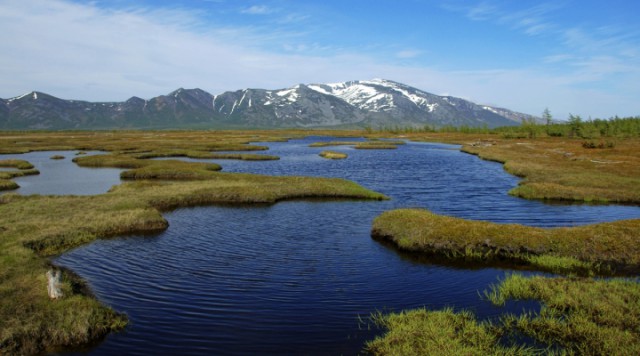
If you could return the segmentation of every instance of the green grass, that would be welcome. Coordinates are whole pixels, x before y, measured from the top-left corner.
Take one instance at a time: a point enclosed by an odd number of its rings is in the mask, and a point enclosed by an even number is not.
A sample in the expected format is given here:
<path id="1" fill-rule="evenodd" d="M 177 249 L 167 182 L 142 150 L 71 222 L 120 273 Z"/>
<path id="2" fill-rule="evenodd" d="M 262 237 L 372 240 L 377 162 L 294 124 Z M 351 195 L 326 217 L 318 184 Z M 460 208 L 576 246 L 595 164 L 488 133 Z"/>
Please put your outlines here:
<path id="1" fill-rule="evenodd" d="M 504 305 L 507 300 L 538 300 L 542 306 L 539 312 L 529 311 L 520 315 L 504 314 L 494 321 L 478 321 L 471 312 L 463 310 L 457 312 L 450 308 L 430 311 L 423 308 L 387 314 L 374 313 L 372 319 L 377 325 L 385 329 L 385 333 L 366 344 L 365 351 L 378 355 L 516 355 L 539 354 L 584 355 L 640 355 L 640 285 L 637 280 L 616 279 L 598 280 L 587 278 L 574 278 L 524 277 L 518 274 L 513 274 L 484 292 L 485 299 L 498 306 Z M 523 345 L 523 336 L 529 337 L 537 343 L 536 347 Z"/>
<path id="2" fill-rule="evenodd" d="M 0 178 L 0 191 L 7 190 L 19 189 L 19 185 L 11 180 L 5 179 Z"/>
<path id="3" fill-rule="evenodd" d="M 208 204 L 250 204 L 261 203 L 271 204 L 281 200 L 308 198 L 387 199 L 384 195 L 373 192 L 347 180 L 303 177 L 279 177 L 213 172 L 199 164 L 170 161 L 161 161 L 132 170 L 138 175 L 149 175 L 165 180 L 142 180 L 125 183 L 115 187 L 109 193 L 96 196 L 23 196 L 12 194 L 0 196 L 0 229 L 3 233 L 0 242 L 0 297 L 3 301 L 0 311 L 0 350 L 3 354 L 24 353 L 38 353 L 62 346 L 72 346 L 87 342 L 124 326 L 126 318 L 78 291 L 74 291 L 70 276 L 66 272 L 63 287 L 66 296 L 61 300 L 50 301 L 47 295 L 45 274 L 48 268 L 47 258 L 99 238 L 166 229 L 167 223 L 159 212 L 175 208 Z M 153 170 L 171 166 L 178 173 L 181 168 L 190 175 L 192 169 L 204 175 L 194 180 L 180 181 L 180 174 L 170 174 L 171 180 Z M 129 165 L 136 161 L 105 155 L 108 162 Z M 85 157 L 91 162 L 104 164 L 100 159 Z"/>
<path id="4" fill-rule="evenodd" d="M 349 156 L 346 154 L 341 152 L 325 150 L 326 151 L 321 151 L 319 154 L 321 157 L 329 159 L 345 159 Z"/>
<path id="5" fill-rule="evenodd" d="M 34 166 L 29 162 L 25 160 L 11 159 L 6 159 L 4 160 L 0 160 L 0 167 L 10 167 L 22 170 L 25 170 L 34 168 Z"/>
<path id="6" fill-rule="evenodd" d="M 152 152 L 145 152 L 137 154 L 134 154 L 134 157 L 140 159 L 146 159 L 162 157 L 185 157 L 199 159 L 224 159 L 241 160 L 254 161 L 275 160 L 279 160 L 278 156 L 259 154 L 235 153 L 218 153 L 201 151 L 185 150 L 171 150 L 167 151 L 161 150 L 156 150 Z"/>
<path id="7" fill-rule="evenodd" d="M 60 160 L 65 159 L 65 156 L 61 155 L 54 155 L 50 157 L 50 159 L 55 160 Z"/>
<path id="8" fill-rule="evenodd" d="M 41 173 L 29 162 L 24 160 L 9 159 L 7 160 L 0 160 L 0 167 L 6 167 L 15 168 L 18 170 L 4 171 L 0 171 L 0 191 L 18 189 L 19 185 L 11 180 L 12 178 L 25 176 L 28 175 L 36 175 Z"/>
<path id="9" fill-rule="evenodd" d="M 610 280 L 597 280 L 585 278 L 559 278 L 537 277 L 526 278 L 516 273 L 484 293 L 489 301 L 497 305 L 502 305 L 509 299 L 539 300 L 542 304 L 540 313 L 526 313 L 520 316 L 507 315 L 502 318 L 502 328 L 507 332 L 517 332 L 531 337 L 542 343 L 559 346 L 567 353 L 585 355 L 640 355 L 640 285 L 637 280 L 614 279 Z"/>
<path id="10" fill-rule="evenodd" d="M 125 171 L 120 174 L 122 179 L 178 179 L 183 180 L 208 179 L 213 176 L 213 172 L 221 170 L 221 166 L 214 163 L 187 162 L 176 160 L 156 160 L 140 159 L 134 154 L 109 154 L 105 155 L 98 155 L 77 157 L 72 160 L 81 167 L 101 167 L 130 168 L 130 170 Z"/>
<path id="11" fill-rule="evenodd" d="M 544 228 L 531 227 L 515 224 L 499 224 L 481 221 L 473 221 L 434 214 L 426 210 L 414 209 L 399 209 L 383 213 L 373 221 L 372 237 L 392 241 L 399 249 L 446 257 L 452 260 L 468 260 L 489 263 L 510 263 L 558 273 L 592 274 L 625 273 L 637 273 L 640 269 L 640 236 L 637 232 L 640 228 L 640 220 L 627 220 L 574 227 Z"/>
<path id="12" fill-rule="evenodd" d="M 449 355 L 453 356 L 462 355 L 530 355 L 534 354 L 532 349 L 519 346 L 503 346 L 499 344 L 499 334 L 494 326 L 487 322 L 478 322 L 473 314 L 468 311 L 455 312 L 451 308 L 435 311 L 430 311 L 424 308 L 383 315 L 379 313 L 373 314 L 372 319 L 378 326 L 387 330 L 385 334 L 366 344 L 365 351 L 375 355 L 397 355 L 407 356 L 414 355 L 418 356 L 427 355 Z"/>

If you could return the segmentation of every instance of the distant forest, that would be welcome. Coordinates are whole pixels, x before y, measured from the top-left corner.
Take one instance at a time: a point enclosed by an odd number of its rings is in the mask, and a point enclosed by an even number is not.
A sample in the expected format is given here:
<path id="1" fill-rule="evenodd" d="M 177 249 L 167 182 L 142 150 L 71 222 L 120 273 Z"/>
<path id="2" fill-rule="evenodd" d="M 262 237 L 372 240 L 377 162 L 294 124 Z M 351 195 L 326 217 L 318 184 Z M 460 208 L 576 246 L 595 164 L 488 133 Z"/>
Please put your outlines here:
<path id="1" fill-rule="evenodd" d="M 621 118 L 617 116 L 609 119 L 594 119 L 584 120 L 579 116 L 570 115 L 569 120 L 561 123 L 553 120 L 546 109 L 543 118 L 546 122 L 540 123 L 532 120 L 523 122 L 518 126 L 508 126 L 491 129 L 486 127 L 446 126 L 438 128 L 427 125 L 423 127 L 384 127 L 376 131 L 399 133 L 424 132 L 450 132 L 473 133 L 489 133 L 498 134 L 505 138 L 563 137 L 587 139 L 610 138 L 621 138 L 640 137 L 640 116 Z M 367 127 L 367 131 L 375 131 L 372 129 Z"/>

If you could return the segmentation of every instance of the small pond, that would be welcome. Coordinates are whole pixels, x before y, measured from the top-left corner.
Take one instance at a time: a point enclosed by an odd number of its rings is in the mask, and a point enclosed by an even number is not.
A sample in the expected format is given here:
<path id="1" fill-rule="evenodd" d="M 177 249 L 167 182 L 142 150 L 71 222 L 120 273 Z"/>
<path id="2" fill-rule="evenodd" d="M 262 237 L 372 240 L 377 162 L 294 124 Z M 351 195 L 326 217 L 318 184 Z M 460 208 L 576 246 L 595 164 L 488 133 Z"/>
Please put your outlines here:
<path id="1" fill-rule="evenodd" d="M 12 179 L 21 187 L 17 189 L 3 192 L 14 192 L 24 195 L 36 194 L 47 195 L 95 195 L 105 193 L 114 185 L 120 184 L 120 175 L 121 169 L 109 168 L 85 168 L 77 166 L 72 160 L 78 152 L 74 151 L 37 151 L 23 154 L 0 155 L 0 160 L 9 159 L 16 159 L 29 161 L 34 167 L 40 171 L 40 175 L 34 175 L 19 177 Z M 88 151 L 86 155 L 93 155 L 103 153 L 96 151 Z M 62 159 L 50 159 L 56 155 L 65 157 Z"/>

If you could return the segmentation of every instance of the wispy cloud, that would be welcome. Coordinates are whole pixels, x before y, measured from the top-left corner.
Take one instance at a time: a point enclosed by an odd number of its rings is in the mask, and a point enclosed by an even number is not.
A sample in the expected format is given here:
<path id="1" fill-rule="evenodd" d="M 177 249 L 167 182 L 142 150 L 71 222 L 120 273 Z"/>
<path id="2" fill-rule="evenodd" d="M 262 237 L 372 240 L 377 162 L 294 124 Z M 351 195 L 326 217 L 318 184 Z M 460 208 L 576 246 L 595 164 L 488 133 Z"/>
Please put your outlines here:
<path id="1" fill-rule="evenodd" d="M 263 15 L 273 13 L 275 10 L 267 6 L 263 5 L 253 5 L 253 6 L 246 8 L 242 9 L 240 13 L 255 15 Z"/>
<path id="2" fill-rule="evenodd" d="M 484 1 L 470 5 L 468 2 L 462 2 L 450 0 L 442 3 L 441 7 L 446 10 L 464 14 L 468 18 L 475 21 L 484 21 L 494 19 L 500 12 L 497 6 L 488 1 Z"/>
<path id="3" fill-rule="evenodd" d="M 505 25 L 515 30 L 519 30 L 528 35 L 538 35 L 555 28 L 554 24 L 547 19 L 547 15 L 558 9 L 558 5 L 550 3 L 545 3 L 523 9 L 516 11 L 511 11 L 502 7 L 494 1 L 484 1 L 474 4 L 445 2 L 442 7 L 447 10 L 461 13 L 470 20 L 477 21 L 489 21 Z"/>
<path id="4" fill-rule="evenodd" d="M 410 49 L 407 49 L 396 52 L 395 56 L 398 58 L 402 59 L 406 59 L 415 58 L 421 55 L 423 52 L 422 50 Z"/>
<path id="5" fill-rule="evenodd" d="M 559 8 L 556 4 L 543 3 L 538 5 L 514 12 L 503 12 L 499 14 L 498 21 L 504 23 L 514 29 L 520 30 L 529 35 L 539 35 L 554 30 L 557 26 L 547 18 L 548 15 Z"/>
<path id="6" fill-rule="evenodd" d="M 374 51 L 362 51 L 357 48 L 335 48 L 333 43 L 312 40 L 304 35 L 305 27 L 241 27 L 228 24 L 221 26 L 205 22 L 203 12 L 174 8 L 133 8 L 117 10 L 62 0 L 37 0 L 17 2 L 0 0 L 0 32 L 12 36 L 4 42 L 0 56 L 0 97 L 8 98 L 33 90 L 40 90 L 63 98 L 104 101 L 124 100 L 133 95 L 147 98 L 170 92 L 178 87 L 198 87 L 213 93 L 244 88 L 284 88 L 297 83 L 332 82 L 380 77 L 396 80 L 436 94 L 446 92 L 482 103 L 490 103 L 533 114 L 539 113 L 548 106 L 556 117 L 565 117 L 568 112 L 583 115 L 637 114 L 640 110 L 638 83 L 640 76 L 629 64 L 638 55 L 630 45 L 633 41 L 615 29 L 602 29 L 595 35 L 581 29 L 562 32 L 555 29 L 566 45 L 566 52 L 561 49 L 555 54 L 542 56 L 540 67 L 467 71 L 445 70 L 419 64 L 414 59 L 424 54 L 419 47 L 396 47 L 378 57 Z M 616 95 L 588 86 L 580 87 L 587 80 L 601 80 L 607 75 L 604 71 L 622 76 L 618 84 L 624 95 Z M 607 55 L 580 49 L 604 44 L 615 51 Z M 545 66 L 560 65 L 573 70 L 549 72 Z M 484 11 L 477 10 L 475 16 L 486 16 L 499 10 L 486 7 Z M 511 26 L 526 16 L 518 16 L 503 24 L 494 19 L 496 24 Z M 618 104 L 628 112 L 610 112 Z M 287 15 L 282 12 L 273 17 L 281 18 Z"/>

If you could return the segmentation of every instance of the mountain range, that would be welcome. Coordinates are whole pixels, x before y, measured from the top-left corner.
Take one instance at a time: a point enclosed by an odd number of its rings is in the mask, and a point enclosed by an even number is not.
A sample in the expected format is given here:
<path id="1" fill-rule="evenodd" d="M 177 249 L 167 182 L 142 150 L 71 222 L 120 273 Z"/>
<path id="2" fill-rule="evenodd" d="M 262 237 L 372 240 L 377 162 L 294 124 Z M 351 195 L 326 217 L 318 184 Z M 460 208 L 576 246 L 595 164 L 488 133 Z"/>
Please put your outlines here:
<path id="1" fill-rule="evenodd" d="M 517 125 L 524 120 L 537 120 L 533 116 L 501 108 L 478 104 L 456 97 L 435 95 L 397 82 L 382 79 L 326 84 L 300 84 L 290 88 L 277 90 L 255 89 L 228 91 L 218 95 L 213 95 L 201 89 L 181 89 L 146 100 L 135 96 L 123 102 L 92 102 L 60 99 L 44 93 L 34 91 L 14 98 L 0 100 L 0 130 L 14 130 L 45 129 L 50 130 L 73 129 L 119 129 L 138 128 L 142 129 L 185 128 L 333 128 L 429 126 L 434 127 L 450 126 L 491 127 Z"/>

